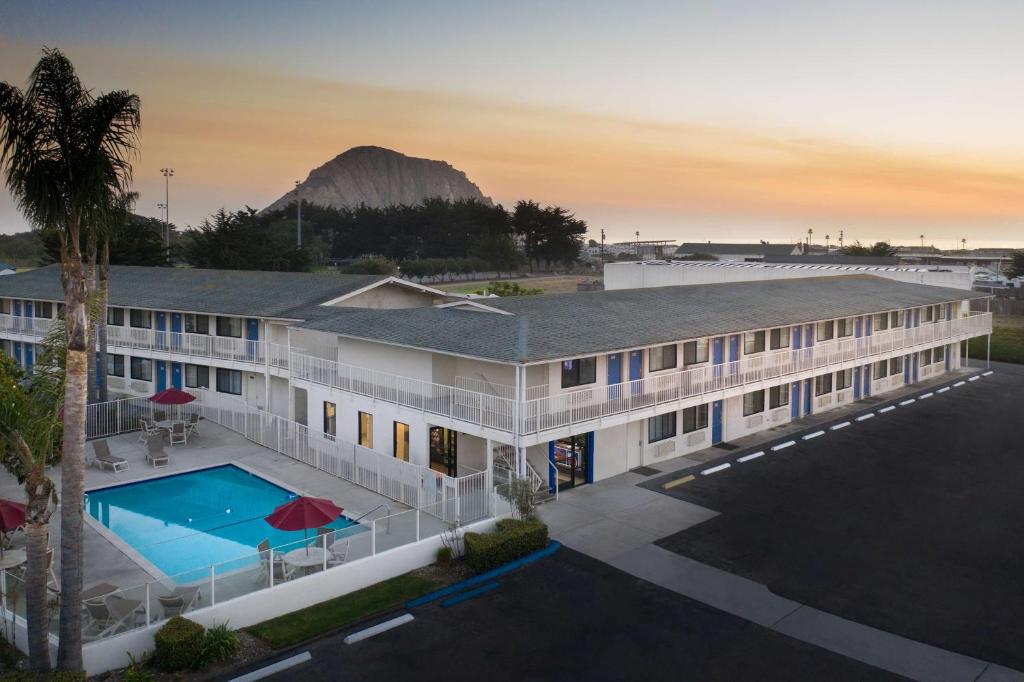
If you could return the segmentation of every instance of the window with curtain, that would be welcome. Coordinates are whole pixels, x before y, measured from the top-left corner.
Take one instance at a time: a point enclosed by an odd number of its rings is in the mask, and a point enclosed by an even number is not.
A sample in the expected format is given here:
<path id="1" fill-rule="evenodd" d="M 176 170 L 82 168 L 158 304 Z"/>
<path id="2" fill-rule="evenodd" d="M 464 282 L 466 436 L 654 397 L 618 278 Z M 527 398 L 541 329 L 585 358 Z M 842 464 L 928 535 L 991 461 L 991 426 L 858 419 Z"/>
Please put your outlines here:
<path id="1" fill-rule="evenodd" d="M 791 331 L 790 327 L 783 327 L 781 328 L 772 329 L 770 333 L 770 349 L 775 350 L 789 348 L 791 341 Z"/>
<path id="2" fill-rule="evenodd" d="M 827 394 L 832 392 L 833 388 L 833 374 L 826 374 L 815 377 L 815 395 L 818 396 Z"/>
<path id="3" fill-rule="evenodd" d="M 765 349 L 765 330 L 754 332 L 747 332 L 744 336 L 744 354 L 747 355 L 763 352 Z"/>
<path id="4" fill-rule="evenodd" d="M 365 412 L 358 412 L 358 444 L 366 448 L 373 448 L 373 415 Z"/>
<path id="5" fill-rule="evenodd" d="M 648 442 L 652 443 L 670 438 L 676 436 L 676 413 L 672 412 L 647 419 L 649 435 Z"/>
<path id="6" fill-rule="evenodd" d="M 216 328 L 217 336 L 228 337 L 241 338 L 242 334 L 242 318 L 232 317 L 217 316 Z"/>
<path id="7" fill-rule="evenodd" d="M 659 371 L 676 367 L 676 345 L 674 344 L 660 346 L 654 347 L 649 350 L 649 365 L 650 371 Z"/>
<path id="8" fill-rule="evenodd" d="M 683 410 L 683 433 L 688 433 L 708 427 L 708 404 L 701 404 Z"/>
<path id="9" fill-rule="evenodd" d="M 743 395 L 743 415 L 748 416 L 759 413 L 764 412 L 764 390 L 761 390 Z"/>
<path id="10" fill-rule="evenodd" d="M 242 391 L 242 376 L 240 371 L 227 369 L 218 368 L 216 372 L 216 390 L 219 392 L 237 395 L 241 395 Z"/>
<path id="11" fill-rule="evenodd" d="M 153 369 L 152 360 L 143 358 L 132 357 L 130 363 L 130 370 L 131 378 L 135 380 L 152 381 L 153 375 Z"/>
<path id="12" fill-rule="evenodd" d="M 563 361 L 561 364 L 561 388 L 569 388 L 594 383 L 596 382 L 596 356 Z"/>
<path id="13" fill-rule="evenodd" d="M 689 365 L 703 363 L 707 362 L 709 358 L 708 349 L 708 340 L 704 339 L 690 341 L 683 344 L 684 365 Z"/>
<path id="14" fill-rule="evenodd" d="M 185 386 L 191 388 L 209 388 L 209 367 L 190 364 L 185 364 Z"/>
<path id="15" fill-rule="evenodd" d="M 788 405 L 790 400 L 790 386 L 788 383 L 769 388 L 769 407 L 772 409 Z"/>

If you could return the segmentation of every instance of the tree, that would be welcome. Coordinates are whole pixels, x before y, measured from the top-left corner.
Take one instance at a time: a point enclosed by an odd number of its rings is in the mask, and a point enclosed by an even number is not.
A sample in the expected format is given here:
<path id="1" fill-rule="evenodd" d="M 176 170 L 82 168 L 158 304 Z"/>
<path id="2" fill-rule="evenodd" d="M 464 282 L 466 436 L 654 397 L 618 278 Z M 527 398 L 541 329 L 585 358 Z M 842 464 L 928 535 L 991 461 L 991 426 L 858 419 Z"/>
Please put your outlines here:
<path id="1" fill-rule="evenodd" d="M 186 260 L 195 267 L 206 268 L 246 270 L 293 271 L 309 271 L 309 257 L 307 251 L 297 247 L 294 231 L 260 217 L 254 209 L 247 207 L 242 211 L 228 212 L 222 209 L 203 221 L 198 228 L 187 231 L 183 252 Z"/>
<path id="2" fill-rule="evenodd" d="M 521 201 L 516 204 L 511 220 L 514 232 L 522 238 L 527 258 L 531 263 L 561 263 L 570 264 L 577 261 L 587 227 L 585 222 L 576 218 L 566 209 L 555 206 L 542 207 L 534 201 Z"/>
<path id="3" fill-rule="evenodd" d="M 873 256 L 892 257 L 897 255 L 897 248 L 887 242 L 881 241 L 875 243 L 869 247 L 862 245 L 859 241 L 855 241 L 854 243 L 843 248 L 841 253 L 844 255 L 861 256 Z"/>
<path id="4" fill-rule="evenodd" d="M 24 92 L 9 83 L 0 83 L 0 165 L 5 173 L 6 185 L 20 210 L 34 228 L 58 234 L 65 305 L 66 343 L 61 473 L 61 496 L 67 503 L 61 505 L 61 589 L 58 669 L 78 671 L 82 668 L 81 603 L 85 428 L 87 364 L 91 360 L 86 345 L 88 330 L 85 277 L 81 246 L 112 202 L 111 198 L 128 190 L 140 121 L 140 101 L 136 95 L 122 90 L 95 96 L 82 85 L 71 62 L 58 50 L 45 48 Z"/>
<path id="5" fill-rule="evenodd" d="M 26 543 L 27 563 L 25 576 L 26 608 L 30 666 L 34 671 L 47 671 L 50 667 L 48 635 L 49 627 L 47 584 L 48 568 L 49 520 L 58 503 L 56 488 L 46 472 L 46 467 L 60 460 L 62 431 L 60 413 L 63 397 L 63 372 L 58 362 L 64 346 L 64 325 L 58 320 L 43 343 L 43 349 L 33 374 L 29 376 L 6 354 L 0 353 L 0 462 L 24 487 L 28 500 L 26 511 Z"/>
<path id="6" fill-rule="evenodd" d="M 1006 276 L 1012 278 L 1024 276 L 1024 250 L 1018 250 L 1014 251 L 1012 260 L 1006 269 Z"/>
<path id="7" fill-rule="evenodd" d="M 138 198 L 138 192 L 124 192 L 115 197 L 102 228 L 102 242 L 98 272 L 98 284 L 94 320 L 97 329 L 98 351 L 97 369 L 97 397 L 100 402 L 106 402 L 109 398 L 107 377 L 108 365 L 107 312 L 109 296 L 109 271 L 111 263 L 111 242 L 124 243 L 126 234 L 139 235 L 148 235 L 153 239 L 157 234 L 145 227 L 133 226 L 131 209 Z M 160 239 L 149 240 L 150 249 L 155 248 L 151 255 L 160 264 L 166 263 Z"/>
<path id="8" fill-rule="evenodd" d="M 161 267 L 168 266 L 162 233 L 164 228 L 163 222 L 157 219 L 133 214 L 129 214 L 126 219 L 122 216 L 116 226 L 112 226 L 106 240 L 110 251 L 110 264 Z M 54 233 L 45 233 L 40 236 L 44 251 L 38 262 L 44 265 L 60 261 L 60 245 L 59 236 Z M 83 251 L 87 250 L 87 240 L 83 240 L 82 247 Z M 175 245 L 172 239 L 172 252 Z"/>

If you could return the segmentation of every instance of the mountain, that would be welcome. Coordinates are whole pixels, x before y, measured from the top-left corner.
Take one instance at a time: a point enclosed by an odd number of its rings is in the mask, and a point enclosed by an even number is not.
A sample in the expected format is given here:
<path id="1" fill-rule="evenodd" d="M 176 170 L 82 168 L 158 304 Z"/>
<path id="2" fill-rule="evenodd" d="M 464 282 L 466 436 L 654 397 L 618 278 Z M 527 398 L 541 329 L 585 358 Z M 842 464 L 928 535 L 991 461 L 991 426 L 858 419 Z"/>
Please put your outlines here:
<path id="1" fill-rule="evenodd" d="M 352 148 L 312 171 L 298 187 L 304 202 L 339 208 L 364 205 L 379 208 L 395 205 L 414 205 L 422 203 L 424 199 L 438 197 L 449 200 L 474 199 L 491 205 L 491 201 L 461 172 L 446 162 L 412 157 L 384 148 L 372 146 L 362 146 Z M 267 207 L 265 211 L 283 208 L 297 201 L 296 190 L 292 190 Z"/>

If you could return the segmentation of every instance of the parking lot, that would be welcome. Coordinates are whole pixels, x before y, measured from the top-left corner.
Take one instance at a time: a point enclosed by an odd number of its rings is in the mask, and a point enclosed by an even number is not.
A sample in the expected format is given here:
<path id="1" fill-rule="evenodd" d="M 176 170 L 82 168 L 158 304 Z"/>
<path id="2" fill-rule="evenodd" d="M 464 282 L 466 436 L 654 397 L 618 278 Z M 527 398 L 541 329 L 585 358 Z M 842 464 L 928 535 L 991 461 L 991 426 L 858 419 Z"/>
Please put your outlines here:
<path id="1" fill-rule="evenodd" d="M 730 466 L 664 492 L 660 485 L 678 474 L 653 480 L 643 486 L 721 512 L 716 517 L 656 542 L 661 547 L 762 583 L 777 594 L 857 622 L 950 650 L 1024 671 L 1024 590 L 1020 589 L 1024 565 L 1024 367 L 993 364 L 994 374 L 939 392 L 937 387 L 921 391 L 912 403 L 864 407 L 869 418 L 846 417 L 850 424 L 841 428 L 817 427 L 824 432 L 808 441 L 797 435 L 794 445 L 777 451 L 761 446 L 766 455 L 740 462 L 751 451 L 730 452 Z"/>

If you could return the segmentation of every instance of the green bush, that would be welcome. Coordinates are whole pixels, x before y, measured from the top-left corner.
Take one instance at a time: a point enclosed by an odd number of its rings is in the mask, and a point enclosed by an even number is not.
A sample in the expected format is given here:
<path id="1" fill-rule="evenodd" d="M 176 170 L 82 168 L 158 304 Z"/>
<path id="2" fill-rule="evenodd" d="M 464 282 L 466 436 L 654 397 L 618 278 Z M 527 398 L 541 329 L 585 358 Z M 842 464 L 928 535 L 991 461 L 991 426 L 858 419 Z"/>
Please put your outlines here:
<path id="1" fill-rule="evenodd" d="M 504 519 L 499 521 L 494 532 L 482 534 L 474 533 L 466 533 L 465 537 L 466 559 L 469 566 L 478 573 L 490 570 L 548 546 L 548 528 L 543 522 L 533 520 Z"/>
<path id="2" fill-rule="evenodd" d="M 436 559 L 439 564 L 447 566 L 452 561 L 453 555 L 451 548 L 446 546 L 441 546 L 437 551 Z"/>
<path id="3" fill-rule="evenodd" d="M 237 634 L 228 627 L 227 623 L 222 623 L 207 630 L 203 639 L 202 660 L 204 664 L 215 663 L 230 659 L 237 655 L 241 646 Z"/>
<path id="4" fill-rule="evenodd" d="M 153 671 L 145 669 L 142 663 L 135 660 L 134 656 L 129 653 L 128 655 L 131 662 L 121 675 L 121 682 L 155 682 L 156 676 Z"/>
<path id="5" fill-rule="evenodd" d="M 80 671 L 56 671 L 44 673 L 39 673 L 26 671 L 8 672 L 0 675 L 0 682 L 85 682 L 87 678 L 84 672 Z"/>
<path id="6" fill-rule="evenodd" d="M 203 649 L 205 630 L 202 625 L 179 616 L 174 616 L 154 636 L 155 645 L 152 660 L 155 667 L 168 672 L 173 672 L 192 668 L 202 664 L 201 656 Z"/>

